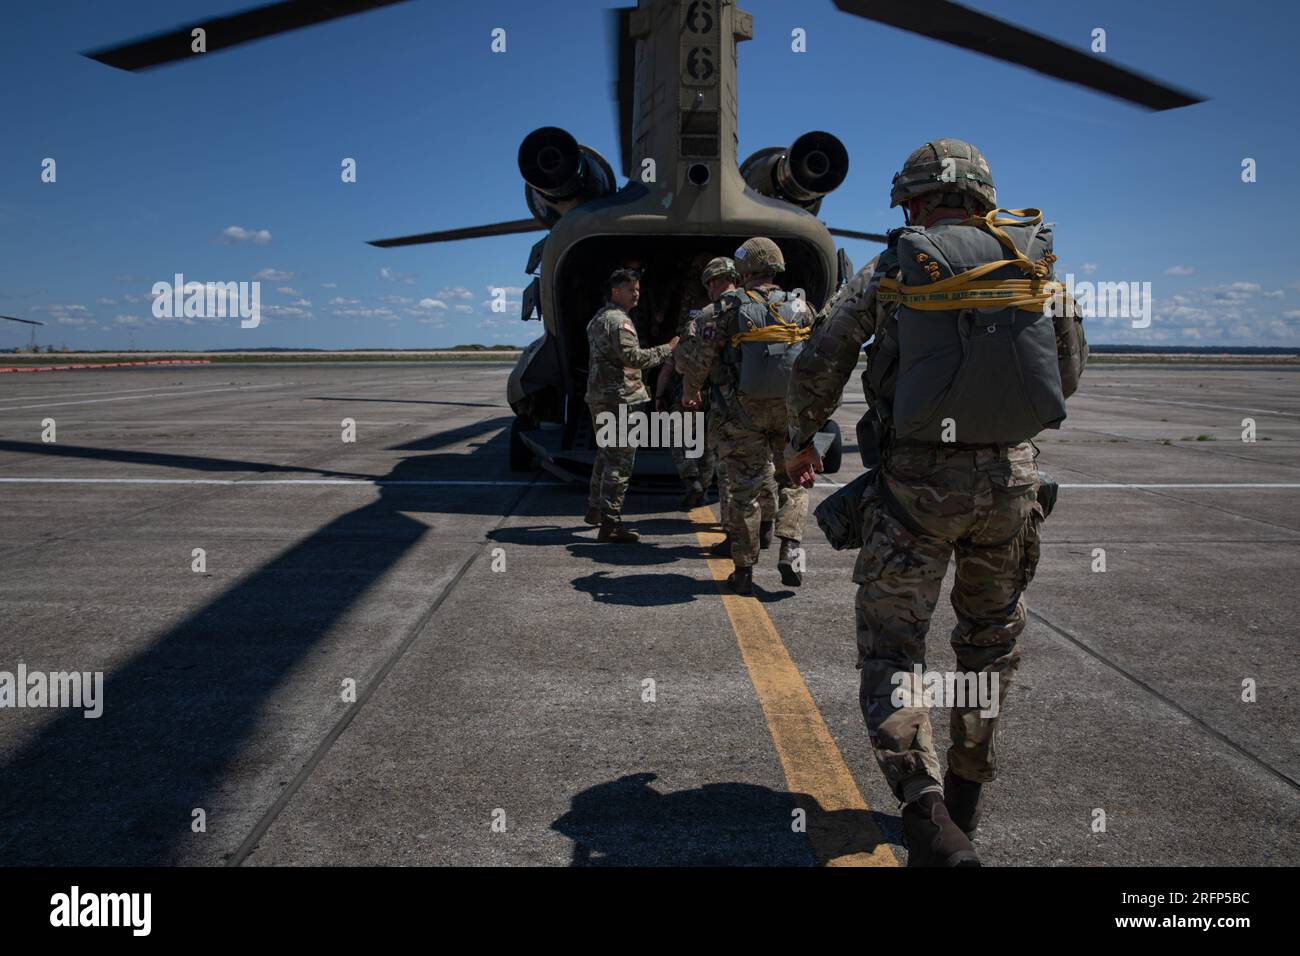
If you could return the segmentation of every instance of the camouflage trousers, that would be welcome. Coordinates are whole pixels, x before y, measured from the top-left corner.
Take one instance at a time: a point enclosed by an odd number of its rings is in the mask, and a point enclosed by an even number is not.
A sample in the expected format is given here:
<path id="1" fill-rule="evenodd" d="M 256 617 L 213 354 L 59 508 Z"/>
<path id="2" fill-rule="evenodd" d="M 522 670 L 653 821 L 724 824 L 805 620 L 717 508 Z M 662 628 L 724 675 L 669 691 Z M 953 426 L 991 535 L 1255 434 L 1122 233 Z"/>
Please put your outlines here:
<path id="1" fill-rule="evenodd" d="M 760 500 L 775 481 L 774 521 L 777 537 L 801 541 L 808 510 L 808 491 L 790 481 L 783 466 L 783 455 L 787 440 L 787 413 L 784 399 L 744 400 L 743 415 L 732 408 L 719 427 L 719 451 L 729 498 L 723 521 L 732 537 L 732 559 L 738 568 L 756 564 L 760 549 L 760 521 L 766 520 Z"/>
<path id="2" fill-rule="evenodd" d="M 716 465 L 716 441 L 710 441 L 708 424 L 713 414 L 712 404 L 706 395 L 704 410 L 706 414 L 706 430 L 703 454 L 697 458 L 690 458 L 686 456 L 687 449 L 682 444 L 674 444 L 670 451 L 677 471 L 684 485 L 697 479 L 706 491 L 713 479 Z M 673 385 L 673 398 L 670 404 L 670 411 L 685 415 L 693 413 L 681 406 L 681 389 L 679 381 Z"/>
<path id="3" fill-rule="evenodd" d="M 1027 443 L 1007 447 L 967 449 L 934 445 L 899 445 L 887 453 L 880 478 L 866 496 L 864 544 L 855 565 L 858 666 L 861 670 L 860 701 L 874 754 L 896 796 L 943 777 L 914 666 L 925 667 L 925 640 L 949 561 L 955 555 L 955 579 L 950 598 L 957 621 L 950 638 L 959 672 L 998 674 L 998 716 L 1019 662 L 1017 638 L 1027 623 L 1022 595 L 1037 566 L 1042 511 L 1036 500 L 1038 477 L 1033 447 Z M 999 717 L 982 715 L 979 705 L 951 707 L 948 766 L 958 777 L 985 783 L 996 775 L 995 734 Z"/>
<path id="4" fill-rule="evenodd" d="M 634 467 L 636 450 L 632 447 L 597 447 L 589 488 L 589 508 L 599 508 L 602 518 L 619 519 Z M 610 412 L 617 416 L 621 403 L 613 402 L 588 402 L 595 435 L 598 430 L 597 416 L 604 412 Z"/>
<path id="5" fill-rule="evenodd" d="M 710 406 L 706 421 L 706 444 L 713 455 L 716 466 L 720 520 L 724 528 L 729 528 L 729 517 L 730 499 L 725 462 L 721 455 L 720 446 L 720 436 L 723 422 L 726 416 L 725 407 L 716 402 Z M 777 486 L 774 474 L 764 485 L 759 496 L 761 522 L 773 521 L 776 513 Z"/>

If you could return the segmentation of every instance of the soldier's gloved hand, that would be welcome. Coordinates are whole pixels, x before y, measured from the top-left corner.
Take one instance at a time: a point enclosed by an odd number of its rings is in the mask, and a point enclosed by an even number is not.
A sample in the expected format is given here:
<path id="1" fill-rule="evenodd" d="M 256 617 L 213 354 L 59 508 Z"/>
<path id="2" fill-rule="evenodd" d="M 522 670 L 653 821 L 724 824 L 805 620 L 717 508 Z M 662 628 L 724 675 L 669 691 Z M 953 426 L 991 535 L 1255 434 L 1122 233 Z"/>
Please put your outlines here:
<path id="1" fill-rule="evenodd" d="M 682 399 L 682 407 L 690 411 L 696 409 L 700 406 L 702 399 L 700 390 L 688 391 L 684 389 Z"/>
<path id="2" fill-rule="evenodd" d="M 810 488 L 815 484 L 816 473 L 823 470 L 823 464 L 814 445 L 810 443 L 806 448 L 800 451 L 787 444 L 784 455 L 784 465 L 787 476 L 792 482 L 806 488 Z"/>

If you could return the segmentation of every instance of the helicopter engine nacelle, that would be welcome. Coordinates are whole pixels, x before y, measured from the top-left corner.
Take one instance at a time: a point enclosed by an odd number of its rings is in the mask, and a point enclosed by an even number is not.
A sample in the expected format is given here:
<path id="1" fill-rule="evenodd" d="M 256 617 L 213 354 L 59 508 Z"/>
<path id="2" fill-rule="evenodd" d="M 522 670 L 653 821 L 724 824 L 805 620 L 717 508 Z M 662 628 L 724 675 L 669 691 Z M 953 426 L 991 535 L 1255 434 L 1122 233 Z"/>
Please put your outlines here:
<path id="1" fill-rule="evenodd" d="M 554 127 L 542 127 L 527 135 L 519 146 L 518 165 L 526 185 L 525 194 L 530 213 L 549 228 L 566 212 L 586 201 L 613 193 L 616 187 L 613 171 L 607 161 L 596 151 L 580 144 L 567 131 Z"/>
<path id="2" fill-rule="evenodd" d="M 839 139 L 830 133 L 815 131 L 800 136 L 789 148 L 771 147 L 755 152 L 741 164 L 740 170 L 748 186 L 762 195 L 787 201 L 814 213 L 818 210 L 822 198 L 842 184 L 848 172 L 848 153 Z"/>

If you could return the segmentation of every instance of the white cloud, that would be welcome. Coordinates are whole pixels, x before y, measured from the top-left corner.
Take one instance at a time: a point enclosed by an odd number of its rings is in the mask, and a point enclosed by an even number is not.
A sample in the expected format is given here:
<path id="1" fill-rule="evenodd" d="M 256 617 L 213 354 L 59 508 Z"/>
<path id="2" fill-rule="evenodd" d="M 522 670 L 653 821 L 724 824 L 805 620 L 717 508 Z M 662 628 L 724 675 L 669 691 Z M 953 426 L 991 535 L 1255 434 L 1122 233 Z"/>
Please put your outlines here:
<path id="1" fill-rule="evenodd" d="M 1281 313 L 1283 318 L 1295 320 L 1300 318 L 1300 310 L 1288 310 Z"/>
<path id="2" fill-rule="evenodd" d="M 463 287 L 442 288 L 437 294 L 438 299 L 455 299 L 468 300 L 473 298 L 473 294 L 470 290 Z"/>
<path id="3" fill-rule="evenodd" d="M 1193 267 L 1178 265 L 1173 265 L 1165 270 L 1165 275 L 1174 276 L 1189 276 L 1195 273 Z"/>
<path id="4" fill-rule="evenodd" d="M 270 268 L 266 268 L 253 275 L 255 279 L 267 281 L 282 281 L 296 277 L 296 273 L 277 270 Z"/>
<path id="5" fill-rule="evenodd" d="M 1243 282 L 1239 281 L 1218 286 L 1213 289 L 1213 294 L 1216 299 L 1235 302 L 1244 300 L 1249 298 L 1262 289 L 1258 283 Z"/>
<path id="6" fill-rule="evenodd" d="M 333 289 L 337 288 L 337 283 L 331 282 L 327 283 L 322 283 L 320 287 L 328 289 Z"/>
<path id="7" fill-rule="evenodd" d="M 1084 262 L 1081 267 L 1082 273 L 1090 275 L 1096 273 L 1098 269 L 1098 265 L 1095 263 Z"/>
<path id="8" fill-rule="evenodd" d="M 427 309 L 446 310 L 449 306 L 441 300 L 430 298 L 424 298 L 417 303 L 417 307 L 421 309 Z"/>
<path id="9" fill-rule="evenodd" d="M 361 300 L 353 298 L 336 297 L 328 301 L 328 304 L 332 306 L 351 305 L 358 305 Z"/>
<path id="10" fill-rule="evenodd" d="M 223 229 L 215 241 L 222 243 L 247 242 L 262 245 L 270 243 L 272 237 L 270 232 L 266 229 L 256 230 L 249 230 L 238 226 L 232 225 Z"/>
<path id="11" fill-rule="evenodd" d="M 106 305 L 113 305 L 117 304 L 115 299 L 104 297 L 100 297 L 96 299 L 97 304 Z"/>
<path id="12" fill-rule="evenodd" d="M 379 301 L 394 305 L 407 305 L 415 301 L 411 298 L 394 295 L 384 295 L 379 297 Z"/>
<path id="13" fill-rule="evenodd" d="M 301 298 L 291 302 L 290 305 L 300 307 L 309 307 L 312 305 L 311 301 Z"/>
<path id="14" fill-rule="evenodd" d="M 1281 289 L 1265 292 L 1264 292 L 1262 297 L 1270 299 L 1277 299 L 1279 300 L 1285 298 L 1285 291 Z"/>
<path id="15" fill-rule="evenodd" d="M 400 320 L 398 316 L 390 309 L 384 308 L 380 309 L 370 308 L 361 308 L 357 309 L 337 309 L 332 313 L 336 316 L 347 317 L 372 318 L 380 318 L 394 320 Z"/>
<path id="16" fill-rule="evenodd" d="M 452 307 L 456 312 L 466 314 L 473 314 L 473 306 L 462 304 L 457 304 Z"/>
<path id="17" fill-rule="evenodd" d="M 137 316 L 126 314 L 116 315 L 114 319 L 114 324 L 125 326 L 140 327 L 146 325 L 146 321 Z"/>
<path id="18" fill-rule="evenodd" d="M 260 310 L 263 316 L 289 318 L 311 319 L 315 317 L 311 313 L 302 308 L 269 304 L 263 304 Z"/>
<path id="19" fill-rule="evenodd" d="M 294 296 L 298 296 L 302 294 L 299 290 L 287 286 L 277 288 L 276 291 L 281 294 Z"/>
<path id="20" fill-rule="evenodd" d="M 381 267 L 379 271 L 380 277 L 386 281 L 400 282 L 407 284 L 413 284 L 415 280 L 413 276 L 399 273 L 387 267 Z"/>

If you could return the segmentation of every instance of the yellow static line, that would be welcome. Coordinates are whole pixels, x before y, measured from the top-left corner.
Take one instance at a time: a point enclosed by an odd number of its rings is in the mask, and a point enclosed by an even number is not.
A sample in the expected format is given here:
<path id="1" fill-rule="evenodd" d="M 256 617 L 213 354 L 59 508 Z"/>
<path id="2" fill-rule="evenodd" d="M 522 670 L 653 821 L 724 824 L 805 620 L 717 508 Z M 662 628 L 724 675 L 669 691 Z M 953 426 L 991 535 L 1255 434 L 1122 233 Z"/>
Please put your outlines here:
<path id="1" fill-rule="evenodd" d="M 745 664 L 763 710 L 789 789 L 806 813 L 807 833 L 818 861 L 829 866 L 899 866 L 898 859 L 883 838 L 804 681 L 762 604 L 755 598 L 735 595 L 725 582 L 733 567 L 730 559 L 710 557 L 707 563 L 718 587 Z M 707 549 L 722 539 L 722 534 L 711 529 L 716 520 L 710 508 L 701 505 L 691 512 L 700 546 Z"/>

